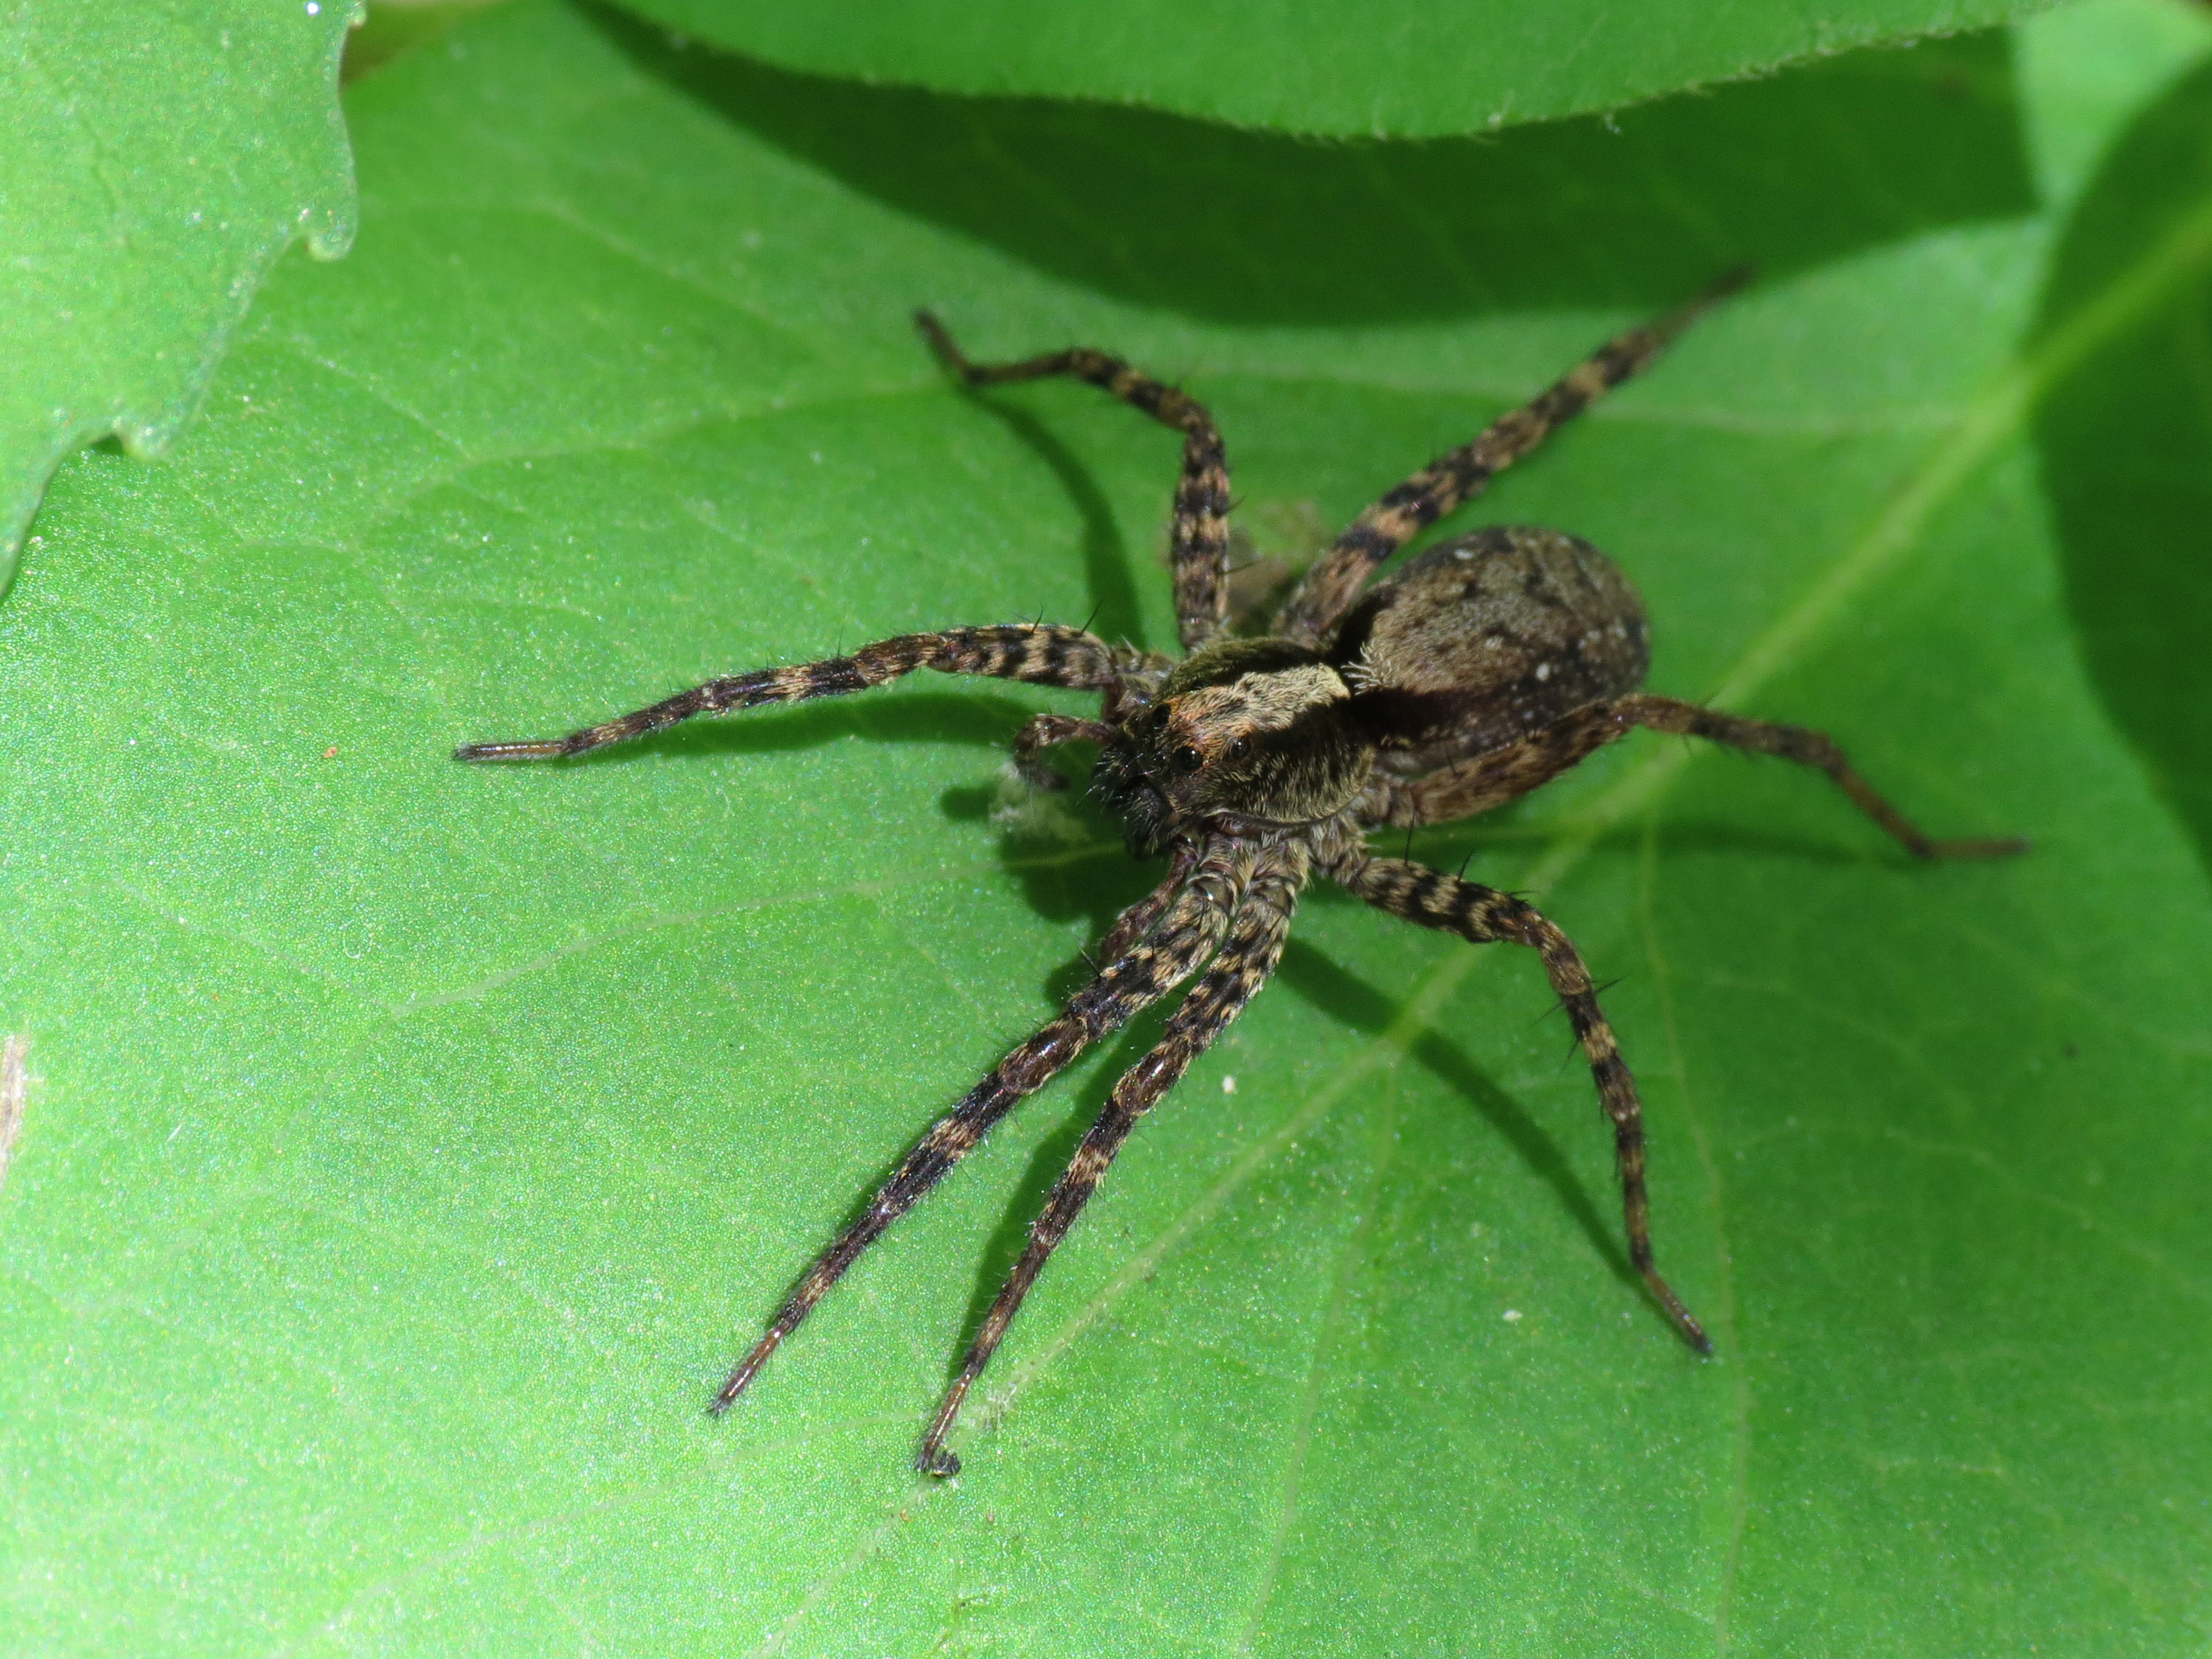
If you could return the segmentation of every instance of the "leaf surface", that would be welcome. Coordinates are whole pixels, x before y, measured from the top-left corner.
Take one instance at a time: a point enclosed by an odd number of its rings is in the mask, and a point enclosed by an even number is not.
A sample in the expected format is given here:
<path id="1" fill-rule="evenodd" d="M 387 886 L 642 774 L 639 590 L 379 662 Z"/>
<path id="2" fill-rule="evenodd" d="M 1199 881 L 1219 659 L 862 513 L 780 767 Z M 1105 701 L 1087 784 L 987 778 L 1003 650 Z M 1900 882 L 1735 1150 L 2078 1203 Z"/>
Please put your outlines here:
<path id="1" fill-rule="evenodd" d="M 2026 16 L 2040 9 L 2038 0 L 1829 0 L 1812 6 L 1655 0 L 1626 9 L 1595 0 L 1464 0 L 1443 7 L 1401 0 L 1344 7 L 1319 0 L 1119 0 L 1035 7 L 1013 0 L 925 0 L 890 7 L 849 0 L 792 7 L 740 0 L 624 0 L 631 9 L 696 37 L 793 70 L 966 94 L 1015 94 L 1134 104 L 1230 123 L 1321 136 L 1426 137 L 1473 132 L 1615 108 L 1704 84 L 1761 75 L 1785 64 L 1878 42 L 1957 33 Z"/>
<path id="2" fill-rule="evenodd" d="M 69 0 L 17 0 L 0 15 L 0 581 L 4 586 L 46 480 L 64 457 L 110 434 L 141 456 L 164 451 L 191 412 L 270 263 L 298 237 L 326 258 L 345 252 L 356 222 L 351 161 L 337 100 L 337 66 L 354 1 L 210 0 L 127 7 Z"/>
<path id="3" fill-rule="evenodd" d="M 95 450 L 63 468 L 5 619 L 0 1032 L 28 1036 L 37 1084 L 0 1199 L 7 1628 L 44 1652 L 1225 1653 L 2191 1653 L 2202 1646 L 2211 1289 L 2200 1259 L 2212 907 L 2197 845 L 2090 669 L 2039 420 L 2202 268 L 2155 233 L 2070 290 L 2050 259 L 2094 219 L 2104 143 L 2187 89 L 2205 30 L 2182 13 L 2120 4 L 1956 46 L 1966 101 L 1923 98 L 1924 52 L 1844 59 L 1625 120 L 1609 161 L 1564 162 L 1581 130 L 1334 154 L 1133 112 L 1066 111 L 800 81 L 551 5 L 491 14 L 353 91 L 365 234 L 353 259 L 280 266 L 189 438 L 160 469 Z M 2033 835 L 2014 865 L 1914 868 L 1813 776 L 1638 738 L 1495 820 L 1421 834 L 1415 855 L 1537 896 L 1591 959 L 1649 1106 L 1660 1260 L 1719 1340 L 1711 1364 L 1674 1344 L 1622 1259 L 1607 1139 L 1534 963 L 1409 929 L 1317 890 L 1276 984 L 1141 1130 L 1026 1307 L 961 1433 L 958 1483 L 911 1475 L 912 1445 L 1043 1192 L 1148 1026 L 1034 1099 L 842 1284 L 728 1419 L 699 1407 L 807 1258 L 928 1121 L 1077 983 L 1082 948 L 1153 878 L 1083 806 L 996 820 L 1003 748 L 1028 712 L 1080 699 L 945 679 L 690 728 L 572 767 L 463 769 L 455 742 L 554 733 L 707 678 L 922 627 L 1042 614 L 1170 641 L 1160 550 L 1174 441 L 1083 386 L 1039 384 L 975 400 L 945 386 L 905 321 L 927 301 L 985 355 L 1091 339 L 1184 381 L 1221 416 L 1255 543 L 1286 556 L 1716 264 L 1754 255 L 1765 280 L 1455 520 L 1556 523 L 1613 551 L 1656 618 L 1656 688 L 1832 730 L 1879 784 L 1936 830 Z M 1085 207 L 1172 154 L 1229 180 L 1167 288 L 1112 266 L 1169 222 Z M 1823 215 L 1759 211 L 1741 145 L 1759 141 L 1831 185 Z M 1328 266 L 1279 272 L 1280 204 L 1300 201 Z M 1356 252 L 1395 222 L 1420 254 L 1395 295 Z M 1891 149 L 1821 117 L 1886 83 Z M 2166 166 L 2162 224 L 2203 212 L 2202 176 Z"/>
<path id="4" fill-rule="evenodd" d="M 2054 260 L 2041 314 L 2045 350 L 2064 349 L 2069 323 L 2108 293 L 2138 301 L 2081 354 L 2040 412 L 2036 432 L 2086 662 L 2113 719 L 2130 738 L 2205 857 L 2212 860 L 2212 725 L 2195 714 L 2212 706 L 2212 665 L 2201 647 L 2212 632 L 2212 580 L 2203 531 L 2212 514 L 2212 75 L 2201 71 L 2181 81 L 2136 118 L 2093 179 Z"/>

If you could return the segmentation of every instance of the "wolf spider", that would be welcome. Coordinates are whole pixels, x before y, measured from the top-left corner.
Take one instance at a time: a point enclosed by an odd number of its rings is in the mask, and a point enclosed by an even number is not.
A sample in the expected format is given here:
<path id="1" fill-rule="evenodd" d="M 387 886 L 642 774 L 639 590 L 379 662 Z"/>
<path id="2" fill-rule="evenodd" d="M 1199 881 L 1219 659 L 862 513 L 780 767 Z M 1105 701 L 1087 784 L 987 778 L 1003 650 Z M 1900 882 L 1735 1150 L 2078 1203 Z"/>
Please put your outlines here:
<path id="1" fill-rule="evenodd" d="M 1367 831 L 1464 818 L 1519 798 L 1636 727 L 1705 738 L 1819 768 L 1915 857 L 1990 856 L 2021 849 L 2014 840 L 1930 841 L 1874 791 L 1827 736 L 1638 691 L 1649 658 L 1646 613 L 1628 578 L 1589 543 L 1547 528 L 1488 528 L 1429 549 L 1390 579 L 1361 590 L 1379 564 L 1596 398 L 1646 366 L 1699 312 L 1745 280 L 1736 272 L 1673 313 L 1612 340 L 1543 393 L 1396 486 L 1358 516 L 1306 573 L 1261 639 L 1227 632 L 1230 482 L 1221 436 L 1202 404 L 1102 352 L 1081 347 L 1005 364 L 971 363 L 931 313 L 915 319 L 937 356 L 970 389 L 1062 374 L 1090 382 L 1184 434 L 1170 544 L 1182 660 L 1042 622 L 901 635 L 830 659 L 724 678 L 555 741 L 470 744 L 461 761 L 530 761 L 570 757 L 706 714 L 858 691 L 924 667 L 1102 693 L 1101 720 L 1039 714 L 1015 738 L 1016 766 L 1037 787 L 1066 787 L 1039 751 L 1070 741 L 1098 744 L 1092 789 L 1124 821 L 1133 854 L 1168 855 L 1166 878 L 1115 921 L 1099 947 L 1094 976 L 917 1141 L 863 1214 L 823 1251 L 712 1403 L 726 1409 L 858 1257 L 956 1165 L 1012 1108 L 1139 1012 L 1197 976 L 1155 1047 L 1123 1075 L 1054 1189 L 919 1448 L 916 1467 L 934 1476 L 958 1472 L 947 1433 L 1028 1291 L 1140 1119 L 1244 1008 L 1277 967 L 1301 888 L 1317 873 L 1395 916 L 1479 943 L 1509 941 L 1537 951 L 1590 1067 L 1613 1133 L 1630 1259 L 1684 1340 L 1707 1354 L 1711 1340 L 1653 1264 L 1638 1095 L 1579 953 L 1558 927 L 1521 898 L 1368 848 Z"/>

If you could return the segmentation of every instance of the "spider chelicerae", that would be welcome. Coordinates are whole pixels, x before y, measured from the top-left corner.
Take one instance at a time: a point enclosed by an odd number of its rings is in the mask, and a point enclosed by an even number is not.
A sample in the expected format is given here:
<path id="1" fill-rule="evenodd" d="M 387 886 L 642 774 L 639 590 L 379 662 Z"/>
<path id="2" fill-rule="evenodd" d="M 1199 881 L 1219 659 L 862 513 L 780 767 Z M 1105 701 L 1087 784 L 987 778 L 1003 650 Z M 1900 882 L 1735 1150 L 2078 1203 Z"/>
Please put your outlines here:
<path id="1" fill-rule="evenodd" d="M 1167 856 L 1165 879 L 1119 916 L 1099 945 L 1089 982 L 923 1134 L 861 1215 L 822 1252 L 712 1402 L 724 1410 L 859 1256 L 948 1173 L 1012 1108 L 1147 1006 L 1195 979 L 1155 1047 L 1124 1073 L 1053 1190 L 917 1451 L 918 1468 L 944 1477 L 961 1467 L 945 1438 L 1025 1296 L 1137 1123 L 1244 1008 L 1277 967 L 1301 889 L 1317 874 L 1401 918 L 1480 943 L 1511 942 L 1536 951 L 1589 1062 L 1614 1139 L 1630 1259 L 1684 1340 L 1709 1353 L 1711 1340 L 1653 1264 L 1638 1093 L 1579 953 L 1557 926 L 1520 897 L 1369 849 L 1367 834 L 1467 817 L 1516 799 L 1637 727 L 1700 738 L 1817 767 L 1916 857 L 1990 856 L 2022 850 L 2018 840 L 1930 841 L 1872 789 L 1826 735 L 1638 691 L 1648 667 L 1648 623 L 1638 591 L 1602 553 L 1567 533 L 1533 527 L 1487 528 L 1431 548 L 1371 586 L 1376 568 L 1593 401 L 1645 367 L 1699 312 L 1746 280 L 1735 272 L 1680 309 L 1609 342 L 1547 390 L 1382 495 L 1322 553 L 1285 599 L 1265 638 L 1229 634 L 1229 474 L 1219 431 L 1201 404 L 1101 351 L 1080 347 L 1005 364 L 971 363 L 931 313 L 915 319 L 935 353 L 971 389 L 1065 374 L 1095 385 L 1184 434 L 1170 543 L 1182 659 L 1045 623 L 955 629 L 884 640 L 843 657 L 720 678 L 558 740 L 466 744 L 461 761 L 531 761 L 568 757 L 660 730 L 689 717 L 859 691 L 924 667 L 1102 693 L 1101 719 L 1039 714 L 1014 738 L 1015 767 L 1036 787 L 1066 787 L 1039 751 L 1073 741 L 1099 745 L 1091 787 L 1124 822 L 1133 854 Z"/>

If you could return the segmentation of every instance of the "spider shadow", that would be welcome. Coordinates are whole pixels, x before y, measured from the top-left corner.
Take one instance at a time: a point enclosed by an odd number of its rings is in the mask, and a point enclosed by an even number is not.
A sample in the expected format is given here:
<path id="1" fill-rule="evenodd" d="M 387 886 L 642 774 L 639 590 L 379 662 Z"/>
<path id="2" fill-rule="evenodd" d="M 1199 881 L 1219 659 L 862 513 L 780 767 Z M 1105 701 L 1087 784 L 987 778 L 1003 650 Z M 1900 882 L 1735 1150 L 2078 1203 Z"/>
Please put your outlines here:
<path id="1" fill-rule="evenodd" d="M 1085 467 L 1043 422 L 1027 410 L 973 388 L 962 388 L 969 401 L 1003 423 L 1017 440 L 1034 452 L 1054 473 L 1080 517 L 1085 569 L 1094 609 L 1085 626 L 1108 640 L 1124 640 L 1141 646 L 1142 617 L 1129 554 L 1109 502 Z"/>
<path id="2" fill-rule="evenodd" d="M 1048 976 L 1043 988 L 1055 1006 L 1096 971 L 1090 948 L 1107 933 L 1121 911 L 1154 889 L 1165 878 L 1167 860 L 1158 854 L 1139 861 L 1126 852 L 1123 826 L 1090 799 L 1079 768 L 1066 792 L 1046 794 L 1010 778 L 1003 769 L 994 779 L 947 788 L 939 798 L 940 808 L 948 818 L 969 822 L 998 820 L 1000 855 L 1004 867 L 1020 882 L 1026 906 L 1045 921 L 1063 924 L 1079 918 L 1085 922 L 1085 947 Z"/>
<path id="3" fill-rule="evenodd" d="M 1077 1099 L 1034 1149 L 998 1224 L 980 1249 L 971 1297 L 961 1324 L 959 1342 L 948 1366 L 947 1384 L 957 1373 L 994 1301 L 1026 1248 L 1031 1226 L 1093 1123 L 1106 1107 L 1116 1081 L 1158 1041 L 1175 999 L 1170 997 L 1130 1022 L 1077 1091 Z"/>
<path id="4" fill-rule="evenodd" d="M 1591 842 L 1592 851 L 1612 855 L 1641 855 L 1649 839 L 1661 856 L 1757 859 L 1834 868 L 1862 866 L 1871 861 L 1917 868 L 1920 863 L 1877 832 L 1871 842 L 1820 840 L 1720 819 L 1667 821 L 1650 830 L 1638 823 L 1616 823 Z M 1408 841 L 1401 831 L 1395 840 L 1389 831 L 1376 832 L 1372 843 L 1378 854 L 1410 858 L 1474 881 L 1486 880 L 1485 866 L 1502 854 L 1516 854 L 1525 860 L 1528 850 L 1549 845 L 1558 834 L 1540 823 L 1486 830 L 1479 821 L 1422 828 Z"/>
<path id="5" fill-rule="evenodd" d="M 1473 1107 L 1553 1192 L 1617 1279 L 1644 1297 L 1642 1279 L 1632 1268 L 1618 1235 L 1618 1221 L 1607 1218 L 1580 1181 L 1558 1142 L 1451 1039 L 1433 1029 L 1424 1031 L 1408 1049 L 1409 1056 Z M 1389 1027 L 1401 1010 L 1383 994 L 1312 946 L 1292 939 L 1277 977 L 1313 1006 L 1363 1036 L 1379 1036 Z"/>
<path id="6" fill-rule="evenodd" d="M 553 763 L 562 767 L 620 766 L 653 759 L 781 752 L 820 748 L 839 739 L 935 744 L 957 744 L 1011 750 L 1012 738 L 1027 715 L 1024 709 L 981 687 L 984 694 L 908 690 L 888 697 L 840 698 L 750 710 L 736 718 L 695 720 L 654 734 L 647 741 L 613 744 Z"/>

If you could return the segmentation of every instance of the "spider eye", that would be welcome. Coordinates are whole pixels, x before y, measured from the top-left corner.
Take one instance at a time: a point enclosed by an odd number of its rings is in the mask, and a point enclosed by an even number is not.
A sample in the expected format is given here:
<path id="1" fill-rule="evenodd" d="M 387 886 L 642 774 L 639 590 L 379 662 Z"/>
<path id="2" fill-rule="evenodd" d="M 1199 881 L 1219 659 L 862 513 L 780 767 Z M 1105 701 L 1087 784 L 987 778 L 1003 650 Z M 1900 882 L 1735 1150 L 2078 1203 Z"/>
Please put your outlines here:
<path id="1" fill-rule="evenodd" d="M 1155 708 L 1151 717 L 1151 725 L 1155 732 L 1164 731 L 1170 722 L 1170 712 L 1166 704 L 1163 703 Z"/>
<path id="2" fill-rule="evenodd" d="M 1249 752 L 1251 745 L 1249 740 L 1240 736 L 1233 740 L 1229 748 L 1229 753 L 1232 759 L 1243 759 Z"/>
<path id="3" fill-rule="evenodd" d="M 1177 770 L 1188 774 L 1200 770 L 1204 763 L 1201 753 L 1194 746 L 1184 745 L 1176 750 L 1172 757 L 1172 763 Z"/>

